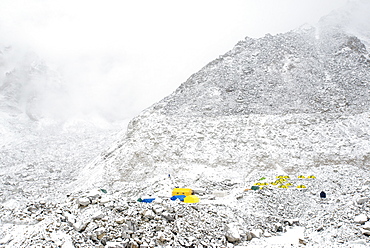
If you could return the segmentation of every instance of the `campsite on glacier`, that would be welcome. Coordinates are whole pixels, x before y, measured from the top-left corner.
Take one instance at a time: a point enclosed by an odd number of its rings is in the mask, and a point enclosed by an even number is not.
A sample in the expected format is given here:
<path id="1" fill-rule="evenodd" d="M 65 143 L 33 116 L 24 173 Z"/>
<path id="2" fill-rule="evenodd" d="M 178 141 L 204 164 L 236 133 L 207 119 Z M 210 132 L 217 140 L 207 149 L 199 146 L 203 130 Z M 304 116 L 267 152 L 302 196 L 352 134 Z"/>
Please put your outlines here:
<path id="1" fill-rule="evenodd" d="M 369 1 L 350 1 L 344 6 L 325 15 L 314 25 L 298 25 L 294 30 L 256 38 L 245 37 L 227 52 L 194 73 L 172 93 L 142 111 L 129 121 L 115 121 L 121 116 L 113 111 L 105 111 L 118 102 L 114 101 L 99 105 L 96 92 L 102 90 L 105 97 L 112 91 L 99 88 L 85 94 L 97 97 L 98 101 L 80 102 L 71 85 L 66 87 L 63 80 L 70 78 L 73 73 L 64 77 L 53 66 L 31 53 L 19 60 L 17 46 L 0 46 L 0 167 L 0 247 L 228 247 L 367 247 L 370 243 L 370 56 L 369 52 L 370 36 Z M 87 104 L 101 107 L 91 112 Z"/>

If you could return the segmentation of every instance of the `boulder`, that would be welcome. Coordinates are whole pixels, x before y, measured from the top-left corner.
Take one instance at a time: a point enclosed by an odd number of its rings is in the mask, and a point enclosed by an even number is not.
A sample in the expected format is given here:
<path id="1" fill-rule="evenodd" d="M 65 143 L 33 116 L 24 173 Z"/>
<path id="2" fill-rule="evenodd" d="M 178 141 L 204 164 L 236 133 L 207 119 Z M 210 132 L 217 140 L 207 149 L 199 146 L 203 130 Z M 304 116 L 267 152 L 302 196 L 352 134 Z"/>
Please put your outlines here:
<path id="1" fill-rule="evenodd" d="M 90 191 L 86 194 L 86 197 L 92 200 L 96 200 L 97 199 L 101 196 L 102 192 L 100 189 L 94 189 Z"/>
<path id="2" fill-rule="evenodd" d="M 361 229 L 362 233 L 363 234 L 367 236 L 370 236 L 370 231 L 369 230 Z"/>
<path id="3" fill-rule="evenodd" d="M 354 218 L 354 222 L 361 224 L 364 224 L 368 219 L 367 215 L 363 214 L 361 214 L 359 215 Z"/>
<path id="4" fill-rule="evenodd" d="M 152 210 L 146 210 L 145 212 L 144 210 L 143 216 L 149 219 L 153 219 L 156 215 L 155 214 Z"/>
<path id="5" fill-rule="evenodd" d="M 122 218 L 118 218 L 114 221 L 118 224 L 122 224 L 125 223 L 125 219 L 123 217 Z"/>
<path id="6" fill-rule="evenodd" d="M 107 248 L 118 248 L 122 247 L 122 246 L 121 242 L 116 242 L 108 241 L 104 247 Z"/>
<path id="7" fill-rule="evenodd" d="M 105 204 L 110 202 L 111 200 L 112 199 L 108 196 L 103 196 L 99 201 L 101 204 Z"/>
<path id="8" fill-rule="evenodd" d="M 193 188 L 193 193 L 196 195 L 205 195 L 206 193 L 206 189 L 202 188 L 195 188 L 194 190 Z"/>
<path id="9" fill-rule="evenodd" d="M 92 214 L 92 219 L 94 220 L 98 220 L 103 218 L 104 216 L 103 212 L 99 210 L 97 211 L 96 212 Z"/>
<path id="10" fill-rule="evenodd" d="M 364 224 L 362 227 L 363 229 L 368 230 L 370 231 L 370 221 L 368 221 L 365 223 Z"/>
<path id="11" fill-rule="evenodd" d="M 247 241 L 249 241 L 253 239 L 252 234 L 250 232 L 246 232 L 245 236 Z"/>
<path id="12" fill-rule="evenodd" d="M 140 246 L 140 248 L 149 248 L 149 245 L 145 242 L 143 242 Z"/>
<path id="13" fill-rule="evenodd" d="M 367 245 L 367 241 L 364 239 L 358 239 L 360 240 L 351 241 L 350 244 L 361 245 Z"/>
<path id="14" fill-rule="evenodd" d="M 84 231 L 87 226 L 87 225 L 91 222 L 87 220 L 83 221 L 80 221 L 80 220 L 72 224 L 73 228 L 77 231 L 80 232 Z"/>
<path id="15" fill-rule="evenodd" d="M 253 229 L 252 231 L 251 229 L 251 233 L 250 231 L 252 237 L 255 238 L 259 238 L 263 235 L 263 231 L 260 229 Z"/>
<path id="16" fill-rule="evenodd" d="M 299 225 L 299 219 L 286 219 L 283 221 L 289 225 L 289 226 L 298 225 Z"/>
<path id="17" fill-rule="evenodd" d="M 216 197 L 224 197 L 228 195 L 229 193 L 226 191 L 213 191 L 213 195 Z"/>
<path id="18" fill-rule="evenodd" d="M 160 205 L 154 205 L 152 209 L 153 209 L 154 212 L 158 215 L 164 212 L 166 210 Z"/>
<path id="19" fill-rule="evenodd" d="M 74 216 L 74 215 L 67 212 L 63 212 L 63 216 L 65 217 L 67 222 L 71 224 L 74 224 L 76 221 L 76 216 Z"/>
<path id="20" fill-rule="evenodd" d="M 357 204 L 363 204 L 369 201 L 369 198 L 367 197 L 362 197 L 357 199 Z"/>
<path id="21" fill-rule="evenodd" d="M 129 243 L 129 247 L 132 248 L 139 248 L 139 244 L 133 240 L 132 239 Z"/>
<path id="22" fill-rule="evenodd" d="M 95 230 L 94 229 L 94 233 L 99 240 L 101 240 L 106 234 L 106 232 L 104 228 L 101 227 L 99 228 Z"/>
<path id="23" fill-rule="evenodd" d="M 241 239 L 240 233 L 238 228 L 236 224 L 237 223 L 231 223 L 226 225 L 226 235 L 225 233 L 226 239 L 230 242 L 239 242 Z"/>
<path id="24" fill-rule="evenodd" d="M 90 199 L 85 197 L 82 197 L 78 199 L 77 202 L 80 206 L 87 206 L 91 203 Z"/>

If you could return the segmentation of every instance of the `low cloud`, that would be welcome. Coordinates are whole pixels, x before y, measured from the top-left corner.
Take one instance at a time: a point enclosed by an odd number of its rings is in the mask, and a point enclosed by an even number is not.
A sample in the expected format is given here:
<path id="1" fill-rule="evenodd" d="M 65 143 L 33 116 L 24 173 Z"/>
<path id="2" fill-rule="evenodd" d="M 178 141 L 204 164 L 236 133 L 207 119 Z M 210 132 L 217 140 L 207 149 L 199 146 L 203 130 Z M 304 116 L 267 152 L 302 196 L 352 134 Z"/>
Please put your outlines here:
<path id="1" fill-rule="evenodd" d="M 0 70 L 0 88 L 4 83 L 5 73 L 16 70 L 26 75 L 33 65 L 42 70 L 18 81 L 23 91 L 23 105 L 33 110 L 36 116 L 65 119 L 72 117 L 91 118 L 91 116 L 100 116 L 110 121 L 130 119 L 144 109 L 172 92 L 192 74 L 196 72 L 209 62 L 231 49 L 237 42 L 245 37 L 260 37 L 267 33 L 275 34 L 293 29 L 307 22 L 315 23 L 323 15 L 344 4 L 347 0 L 309 1 L 284 0 L 280 1 L 266 0 L 256 1 L 234 0 L 229 1 L 191 0 L 184 2 L 166 0 L 154 1 L 125 1 L 111 0 L 103 1 L 71 0 L 57 1 L 35 0 L 2 0 L 0 4 L 0 50 L 5 51 L 5 47 L 11 46 L 11 50 L 1 55 L 4 62 Z"/>

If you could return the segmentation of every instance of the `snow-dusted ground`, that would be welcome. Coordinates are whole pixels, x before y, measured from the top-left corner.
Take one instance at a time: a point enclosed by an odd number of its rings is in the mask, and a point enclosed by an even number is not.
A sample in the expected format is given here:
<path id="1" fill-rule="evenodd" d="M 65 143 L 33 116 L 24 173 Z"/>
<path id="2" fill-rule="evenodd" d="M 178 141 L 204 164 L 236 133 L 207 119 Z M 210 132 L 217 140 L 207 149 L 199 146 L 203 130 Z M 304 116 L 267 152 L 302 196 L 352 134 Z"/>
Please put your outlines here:
<path id="1" fill-rule="evenodd" d="M 45 199 L 54 200 L 67 193 L 64 186 L 73 181 L 82 167 L 88 163 L 105 149 L 117 138 L 117 133 L 124 127 L 119 125 L 99 127 L 90 123 L 79 121 L 75 121 L 62 124 L 55 123 L 35 122 L 17 117 L 10 119 L 8 123 L 2 125 L 0 130 L 2 137 L 0 144 L 0 183 L 2 190 L 0 194 L 0 201 L 4 204 L 13 204 L 27 200 Z"/>
<path id="2" fill-rule="evenodd" d="M 91 191 L 81 190 L 75 180 L 81 180 L 80 173 L 84 173 L 87 164 L 94 165 L 92 158 L 104 156 L 116 146 L 123 134 L 116 134 L 124 126 L 99 127 L 83 122 L 72 122 L 62 125 L 54 123 L 35 122 L 13 117 L 2 123 L 1 164 L 0 247 L 114 247 L 164 247 L 192 246 L 203 247 L 292 247 L 290 245 L 312 247 L 365 247 L 370 240 L 366 234 L 369 228 L 370 190 L 370 174 L 367 167 L 344 164 L 303 167 L 293 171 L 283 166 L 243 171 L 241 167 L 232 169 L 207 163 L 189 166 L 185 163 L 171 166 L 159 165 L 152 169 L 153 174 L 144 180 L 124 180 L 120 183 L 115 182 L 106 194 L 96 188 Z M 244 191 L 265 176 L 264 183 L 273 181 L 282 174 L 291 176 L 290 182 L 294 185 L 304 184 L 308 188 L 301 190 L 294 188 L 280 189 L 275 186 L 268 186 L 259 191 Z M 200 204 L 190 205 L 168 201 L 174 186 L 194 188 L 201 199 Z M 160 200 L 150 204 L 138 203 L 136 199 L 150 194 Z M 318 197 L 321 190 L 326 191 L 328 197 L 324 201 Z M 301 175 L 315 175 L 317 179 L 297 179 Z M 138 175 L 142 175 L 149 168 L 139 167 Z M 80 205 L 86 197 L 90 203 L 84 207 Z M 358 220 L 361 216 L 367 219 L 363 222 Z M 193 174 L 189 168 L 195 168 Z M 110 145 L 110 150 L 103 152 Z"/>
<path id="3" fill-rule="evenodd" d="M 185 182 L 175 175 L 156 176 L 144 183 L 148 185 L 146 192 L 152 192 L 157 201 L 148 204 L 135 201 L 139 197 L 144 197 L 147 193 L 133 194 L 137 185 L 144 182 L 133 182 L 125 184 L 122 188 L 111 189 L 106 193 L 98 188 L 88 191 L 75 192 L 68 196 L 60 194 L 57 201 L 45 198 L 28 201 L 23 206 L 2 204 L 1 209 L 2 231 L 0 241 L 3 247 L 182 247 L 283 247 L 302 246 L 304 242 L 306 247 L 365 247 L 370 240 L 367 233 L 370 228 L 368 218 L 370 207 L 369 195 L 370 189 L 369 170 L 344 164 L 335 166 L 325 166 L 302 169 L 299 174 L 286 174 L 292 178 L 287 180 L 295 186 L 285 189 L 270 185 L 259 191 L 244 190 L 257 182 L 273 182 L 280 171 L 254 171 L 245 177 L 230 175 L 228 171 L 216 170 L 220 177 L 232 177 L 232 180 L 221 181 L 212 176 L 198 179 L 196 193 L 202 200 L 197 204 L 185 204 L 168 200 L 174 184 Z M 297 179 L 300 174 L 307 176 L 315 175 L 317 179 Z M 327 199 L 320 199 L 319 194 L 323 189 L 327 194 Z M 294 187 L 301 184 L 307 185 L 307 189 L 298 189 Z M 259 181 L 263 176 L 267 179 Z"/>
<path id="4" fill-rule="evenodd" d="M 5 113 L 1 113 L 0 138 L 0 204 L 3 213 L 0 219 L 0 239 L 6 237 L 9 226 L 13 226 L 15 230 L 21 231 L 28 222 L 24 222 L 11 218 L 7 218 L 4 209 L 21 209 L 31 203 L 38 202 L 51 202 L 55 203 L 63 200 L 65 196 L 69 194 L 67 186 L 72 182 L 83 167 L 112 143 L 117 137 L 117 133 L 125 128 L 125 124 L 107 125 L 102 124 L 98 126 L 82 120 L 74 120 L 63 124 L 44 120 L 35 122 L 21 115 L 10 116 Z"/>

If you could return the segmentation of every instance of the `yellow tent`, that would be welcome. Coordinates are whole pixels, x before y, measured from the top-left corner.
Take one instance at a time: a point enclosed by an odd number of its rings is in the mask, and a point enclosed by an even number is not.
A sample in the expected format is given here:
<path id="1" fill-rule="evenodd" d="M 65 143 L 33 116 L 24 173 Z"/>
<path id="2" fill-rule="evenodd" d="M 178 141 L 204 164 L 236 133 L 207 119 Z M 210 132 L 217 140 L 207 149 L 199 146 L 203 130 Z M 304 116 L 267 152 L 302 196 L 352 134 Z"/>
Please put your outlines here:
<path id="1" fill-rule="evenodd" d="M 312 175 L 307 177 L 307 178 L 311 179 L 315 179 L 316 177 Z"/>
<path id="2" fill-rule="evenodd" d="M 279 179 L 281 178 L 284 178 L 284 176 L 280 176 L 282 175 L 275 177 Z"/>
<path id="3" fill-rule="evenodd" d="M 284 185 L 280 185 L 279 188 L 288 188 L 288 186 Z"/>
<path id="4" fill-rule="evenodd" d="M 172 196 L 179 195 L 183 195 L 187 196 L 192 195 L 193 191 L 191 189 L 187 188 L 174 188 L 172 192 Z"/>
<path id="5" fill-rule="evenodd" d="M 306 186 L 304 185 L 301 185 L 297 186 L 297 188 L 306 188 Z"/>
<path id="6" fill-rule="evenodd" d="M 286 186 L 293 186 L 293 184 L 291 183 L 287 183 Z"/>
<path id="7" fill-rule="evenodd" d="M 283 178 L 289 179 L 291 177 L 287 176 L 283 176 Z"/>
<path id="8" fill-rule="evenodd" d="M 199 197 L 198 197 L 194 195 L 190 195 L 184 198 L 184 203 L 198 203 L 199 201 Z"/>
<path id="9" fill-rule="evenodd" d="M 301 175 L 299 176 L 298 177 L 298 178 L 303 179 L 306 177 L 302 175 Z"/>

